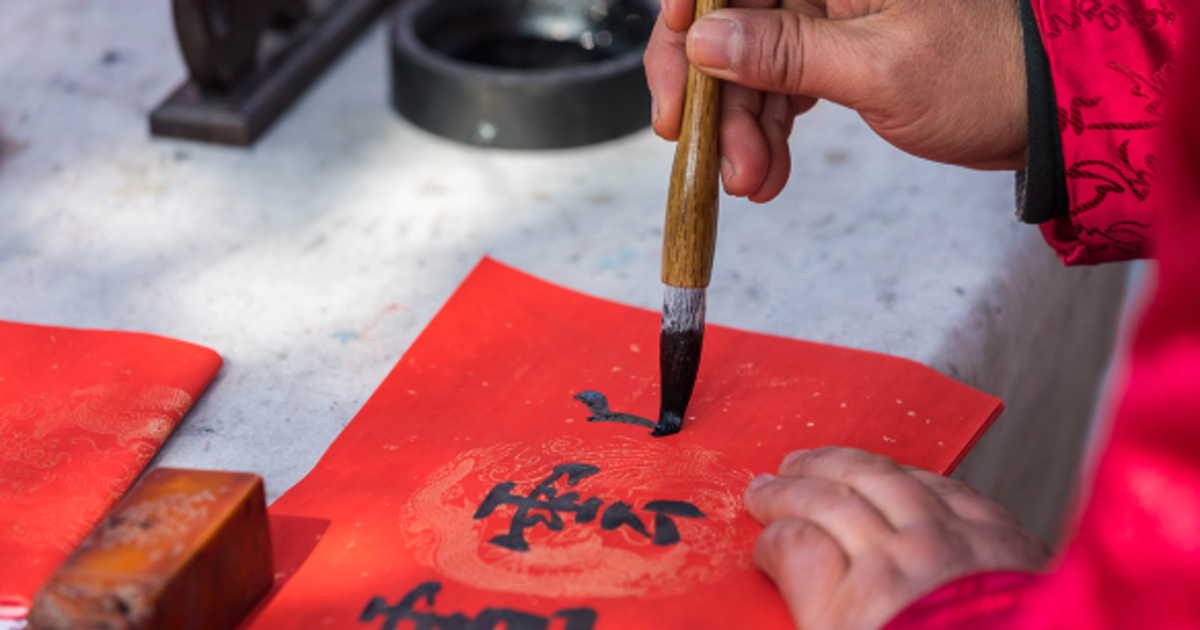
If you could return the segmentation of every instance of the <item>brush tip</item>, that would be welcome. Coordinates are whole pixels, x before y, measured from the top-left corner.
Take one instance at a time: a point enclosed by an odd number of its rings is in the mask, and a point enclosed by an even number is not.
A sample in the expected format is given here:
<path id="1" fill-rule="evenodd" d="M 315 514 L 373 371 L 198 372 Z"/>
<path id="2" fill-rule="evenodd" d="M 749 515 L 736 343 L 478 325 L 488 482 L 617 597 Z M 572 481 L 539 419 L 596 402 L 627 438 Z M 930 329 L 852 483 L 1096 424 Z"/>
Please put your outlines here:
<path id="1" fill-rule="evenodd" d="M 659 420 L 652 435 L 657 436 L 668 436 L 679 432 L 695 383 L 701 355 L 705 322 L 705 290 L 701 288 L 682 288 L 667 286 L 665 290 L 660 346 L 661 403 Z"/>
<path id="2" fill-rule="evenodd" d="M 677 433 L 681 430 L 682 424 L 682 419 L 681 414 L 676 414 L 668 412 L 663 412 L 651 435 L 657 437 L 662 437 L 672 435 Z"/>

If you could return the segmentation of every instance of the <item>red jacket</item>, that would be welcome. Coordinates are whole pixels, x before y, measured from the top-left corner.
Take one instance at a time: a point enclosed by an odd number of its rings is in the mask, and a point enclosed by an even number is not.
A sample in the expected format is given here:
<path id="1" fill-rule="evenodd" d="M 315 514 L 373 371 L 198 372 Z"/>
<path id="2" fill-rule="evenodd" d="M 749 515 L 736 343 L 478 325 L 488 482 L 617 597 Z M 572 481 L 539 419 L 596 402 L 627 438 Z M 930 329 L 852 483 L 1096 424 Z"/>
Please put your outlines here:
<path id="1" fill-rule="evenodd" d="M 910 606 L 885 627 L 889 630 L 1134 628 L 1164 630 L 1200 627 L 1200 22 L 1188 18 L 1186 0 L 1032 0 L 1049 63 L 1057 106 L 1069 213 L 1042 224 L 1045 237 L 1067 264 L 1103 262 L 1141 256 L 1151 251 L 1159 260 L 1156 290 L 1144 313 L 1123 368 L 1123 389 L 1107 445 L 1080 500 L 1081 511 L 1064 548 L 1046 573 L 986 572 L 952 581 Z M 1185 45 L 1183 36 L 1186 22 L 1193 25 Z"/>

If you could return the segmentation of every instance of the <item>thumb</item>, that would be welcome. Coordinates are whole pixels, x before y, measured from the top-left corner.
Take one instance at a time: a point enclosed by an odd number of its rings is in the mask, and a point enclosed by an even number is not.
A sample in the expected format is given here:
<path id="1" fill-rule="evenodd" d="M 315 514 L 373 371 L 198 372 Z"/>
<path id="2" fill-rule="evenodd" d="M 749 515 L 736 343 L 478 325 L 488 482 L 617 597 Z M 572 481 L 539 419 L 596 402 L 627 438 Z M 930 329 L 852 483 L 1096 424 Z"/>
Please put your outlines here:
<path id="1" fill-rule="evenodd" d="M 830 20 L 811 16 L 792 10 L 770 9 L 723 9 L 706 14 L 690 28 L 687 40 L 687 54 L 691 63 L 707 74 L 761 91 L 801 95 L 829 100 L 852 107 L 871 91 L 871 67 L 868 63 L 868 32 L 848 20 Z"/>

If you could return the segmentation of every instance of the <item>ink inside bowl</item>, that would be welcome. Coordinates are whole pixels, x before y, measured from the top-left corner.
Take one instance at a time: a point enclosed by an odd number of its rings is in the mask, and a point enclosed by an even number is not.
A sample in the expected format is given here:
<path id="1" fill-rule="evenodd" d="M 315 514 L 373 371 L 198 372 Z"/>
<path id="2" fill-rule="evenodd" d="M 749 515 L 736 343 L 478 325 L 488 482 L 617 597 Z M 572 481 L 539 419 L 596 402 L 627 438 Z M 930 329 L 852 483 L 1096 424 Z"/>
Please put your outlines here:
<path id="1" fill-rule="evenodd" d="M 640 55 L 649 37 L 655 17 L 648 6 L 637 2 L 621 2 L 558 0 L 547 2 L 491 2 L 468 7 L 471 3 L 441 3 L 439 11 L 428 11 L 417 24 L 417 35 L 426 46 L 452 59 L 476 65 L 525 70 L 572 67 L 613 59 L 632 52 Z"/>
<path id="2" fill-rule="evenodd" d="M 393 102 L 398 112 L 417 126 L 438 135 L 474 145 L 514 149 L 549 149 L 577 147 L 613 139 L 642 129 L 649 124 L 650 99 L 641 60 L 657 15 L 657 0 L 408 0 L 395 13 L 391 30 L 392 48 Z"/>

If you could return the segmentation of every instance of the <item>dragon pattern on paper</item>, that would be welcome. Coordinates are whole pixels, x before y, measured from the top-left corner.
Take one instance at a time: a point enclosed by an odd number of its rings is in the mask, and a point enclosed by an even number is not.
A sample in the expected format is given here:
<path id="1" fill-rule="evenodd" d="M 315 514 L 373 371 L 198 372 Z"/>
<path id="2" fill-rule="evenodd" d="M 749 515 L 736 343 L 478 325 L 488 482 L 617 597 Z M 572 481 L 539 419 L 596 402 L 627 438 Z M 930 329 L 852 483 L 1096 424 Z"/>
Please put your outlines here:
<path id="1" fill-rule="evenodd" d="M 585 446 L 575 438 L 561 438 L 539 445 L 513 443 L 468 450 L 435 472 L 402 509 L 399 519 L 406 543 L 419 563 L 456 582 L 487 590 L 559 597 L 654 597 L 676 595 L 700 584 L 716 582 L 732 569 L 751 567 L 754 540 L 733 523 L 742 510 L 740 489 L 754 476 L 749 471 L 726 468 L 719 453 L 696 446 L 673 451 L 668 445 L 623 438 L 604 446 Z M 605 504 L 635 510 L 617 525 L 631 524 L 636 513 L 660 504 L 686 501 L 705 518 L 675 518 L 670 528 L 677 528 L 678 539 L 656 541 L 658 514 L 645 517 L 651 527 L 606 526 L 600 512 L 583 527 L 568 518 L 565 527 L 540 526 L 522 530 L 528 547 L 520 552 L 488 541 L 510 529 L 513 516 L 511 505 L 480 515 L 491 489 L 512 482 L 515 492 L 526 493 L 553 474 L 555 467 L 572 460 L 597 463 L 595 474 L 582 475 L 572 489 L 586 496 L 601 495 Z M 659 490 L 664 477 L 688 492 Z"/>
<path id="2" fill-rule="evenodd" d="M 0 515 L 0 541 L 49 543 L 65 553 L 74 547 L 109 506 L 114 503 L 152 457 L 192 404 L 192 397 L 182 390 L 162 385 L 139 386 L 112 384 L 44 394 L 0 408 L 0 504 L 6 507 Z M 86 492 L 59 492 L 56 496 L 79 496 L 79 500 L 58 498 L 51 503 L 37 502 L 32 498 L 37 491 L 57 486 L 64 489 L 85 486 L 107 489 L 110 499 L 105 505 L 96 505 Z M 48 539 L 62 519 L 66 513 L 77 514 L 75 524 L 53 540 Z"/>

